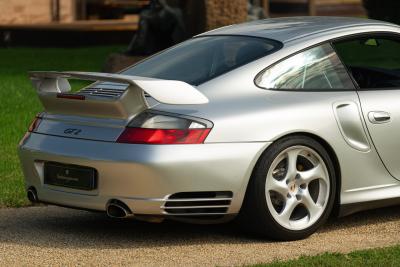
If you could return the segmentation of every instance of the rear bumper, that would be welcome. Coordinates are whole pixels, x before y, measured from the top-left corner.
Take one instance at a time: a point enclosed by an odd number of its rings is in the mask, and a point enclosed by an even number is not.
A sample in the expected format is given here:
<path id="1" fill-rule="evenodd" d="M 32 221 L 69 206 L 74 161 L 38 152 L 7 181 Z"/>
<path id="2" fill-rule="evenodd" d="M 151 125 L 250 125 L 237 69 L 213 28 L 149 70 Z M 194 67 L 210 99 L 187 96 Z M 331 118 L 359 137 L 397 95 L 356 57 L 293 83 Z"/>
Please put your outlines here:
<path id="1" fill-rule="evenodd" d="M 232 191 L 232 198 L 228 207 L 224 214 L 235 214 L 239 212 L 250 175 L 255 164 L 260 155 L 269 144 L 263 142 L 241 143 L 222 143 L 194 145 L 139 145 L 123 144 L 57 137 L 32 133 L 19 148 L 19 154 L 26 182 L 26 188 L 35 187 L 40 201 L 78 208 L 105 211 L 108 200 L 115 199 L 122 201 L 131 209 L 134 214 L 151 215 L 172 215 L 163 208 L 172 194 L 183 192 L 216 191 Z M 92 191 L 85 191 L 47 185 L 43 183 L 43 165 L 44 161 L 49 161 L 93 167 L 98 171 L 98 188 Z"/>

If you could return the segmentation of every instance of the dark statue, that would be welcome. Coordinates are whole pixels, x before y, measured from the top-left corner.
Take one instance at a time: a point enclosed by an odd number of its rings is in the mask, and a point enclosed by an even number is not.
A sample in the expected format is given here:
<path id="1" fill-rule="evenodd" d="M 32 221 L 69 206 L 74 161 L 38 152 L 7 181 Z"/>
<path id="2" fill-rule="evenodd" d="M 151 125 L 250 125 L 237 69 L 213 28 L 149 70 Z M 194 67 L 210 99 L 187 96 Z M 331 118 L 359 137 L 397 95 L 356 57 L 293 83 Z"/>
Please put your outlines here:
<path id="1" fill-rule="evenodd" d="M 248 0 L 247 11 L 248 9 L 248 19 L 249 21 L 263 19 L 267 18 L 267 17 L 263 8 L 260 0 Z"/>
<path id="2" fill-rule="evenodd" d="M 182 9 L 179 4 L 179 1 L 175 1 L 175 4 L 171 4 L 165 0 L 152 0 L 148 8 L 144 10 L 140 13 L 139 27 L 137 32 L 131 41 L 125 54 L 132 56 L 143 56 L 150 55 L 167 48 L 186 39 L 187 35 L 183 15 Z"/>

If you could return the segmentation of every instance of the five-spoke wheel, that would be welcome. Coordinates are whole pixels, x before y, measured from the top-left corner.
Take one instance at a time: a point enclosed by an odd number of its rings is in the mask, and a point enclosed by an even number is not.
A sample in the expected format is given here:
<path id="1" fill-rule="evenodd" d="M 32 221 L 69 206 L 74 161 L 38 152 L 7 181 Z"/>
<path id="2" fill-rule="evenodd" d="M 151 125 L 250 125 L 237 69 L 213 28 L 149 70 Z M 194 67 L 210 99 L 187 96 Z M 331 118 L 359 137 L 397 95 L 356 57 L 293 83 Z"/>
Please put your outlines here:
<path id="1" fill-rule="evenodd" d="M 252 229 L 275 239 L 286 240 L 292 240 L 306 237 L 314 232 L 328 217 L 333 205 L 336 187 L 335 173 L 331 159 L 325 148 L 313 139 L 303 136 L 292 136 L 280 140 L 271 145 L 262 156 L 256 166 L 249 184 L 241 216 L 247 225 L 252 225 Z"/>
<path id="2" fill-rule="evenodd" d="M 282 226 L 288 229 L 298 230 L 307 228 L 315 222 L 321 216 L 328 201 L 330 184 L 329 177 L 325 164 L 317 152 L 308 147 L 302 146 L 293 146 L 286 149 L 279 154 L 273 162 L 268 172 L 266 180 L 266 199 L 269 210 L 276 221 Z"/>

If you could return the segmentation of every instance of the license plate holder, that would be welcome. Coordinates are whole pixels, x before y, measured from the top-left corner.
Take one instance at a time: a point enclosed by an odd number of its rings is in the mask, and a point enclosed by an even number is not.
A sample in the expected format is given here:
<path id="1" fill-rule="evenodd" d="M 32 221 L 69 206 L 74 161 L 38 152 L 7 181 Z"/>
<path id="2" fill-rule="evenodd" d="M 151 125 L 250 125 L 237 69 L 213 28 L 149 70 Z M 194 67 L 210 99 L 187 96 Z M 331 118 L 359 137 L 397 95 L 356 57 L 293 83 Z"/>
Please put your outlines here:
<path id="1" fill-rule="evenodd" d="M 97 172 L 94 168 L 76 165 L 65 164 L 54 162 L 45 162 L 44 167 L 44 184 L 82 190 L 93 190 L 97 188 Z"/>

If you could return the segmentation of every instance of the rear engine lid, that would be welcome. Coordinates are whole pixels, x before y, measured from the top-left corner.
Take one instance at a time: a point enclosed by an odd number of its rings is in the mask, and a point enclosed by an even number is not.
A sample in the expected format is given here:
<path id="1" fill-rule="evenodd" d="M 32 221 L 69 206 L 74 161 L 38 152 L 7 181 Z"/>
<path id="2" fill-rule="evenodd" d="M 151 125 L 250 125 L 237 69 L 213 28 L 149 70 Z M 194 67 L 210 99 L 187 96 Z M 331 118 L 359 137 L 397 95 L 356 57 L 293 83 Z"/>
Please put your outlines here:
<path id="1" fill-rule="evenodd" d="M 127 121 L 118 119 L 94 118 L 96 117 L 79 116 L 55 114 L 49 114 L 44 112 L 40 114 L 40 121 L 34 131 L 36 133 L 63 137 L 85 139 L 89 140 L 106 141 L 112 142 L 116 141 L 127 125 Z"/>

